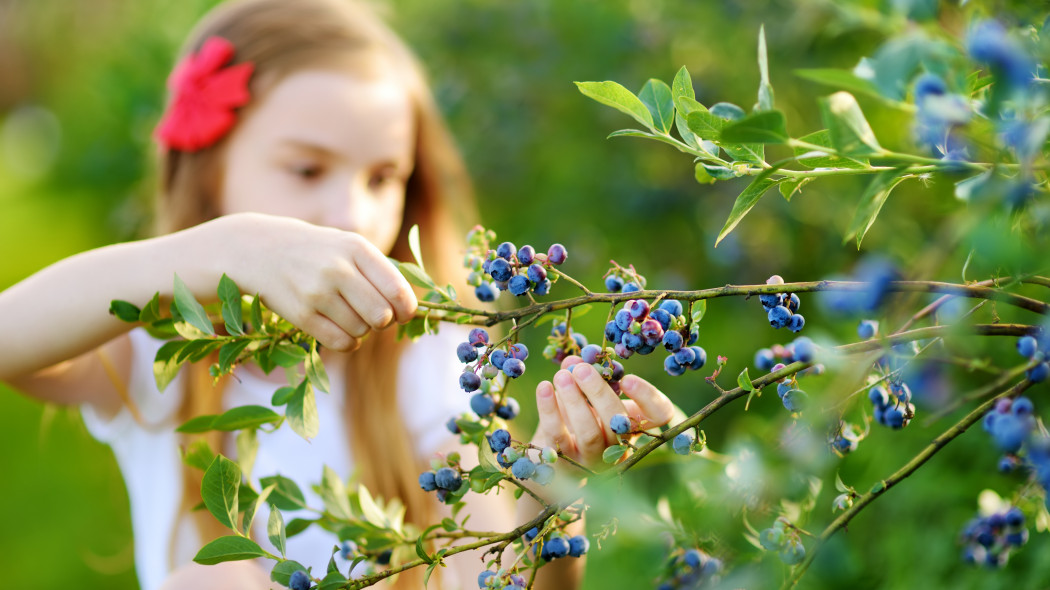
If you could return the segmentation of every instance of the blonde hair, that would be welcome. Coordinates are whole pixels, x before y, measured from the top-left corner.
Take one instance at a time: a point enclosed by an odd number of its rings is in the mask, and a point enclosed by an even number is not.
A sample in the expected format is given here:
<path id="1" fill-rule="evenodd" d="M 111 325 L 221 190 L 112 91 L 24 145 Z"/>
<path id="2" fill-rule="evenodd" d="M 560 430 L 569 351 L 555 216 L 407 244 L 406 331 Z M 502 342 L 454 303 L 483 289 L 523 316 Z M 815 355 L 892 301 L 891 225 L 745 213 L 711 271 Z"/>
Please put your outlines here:
<path id="1" fill-rule="evenodd" d="M 412 99 L 417 130 L 414 171 L 408 182 L 401 232 L 390 255 L 401 260 L 411 260 L 406 236 L 411 225 L 418 225 L 427 269 L 441 285 L 449 281 L 459 287 L 463 280 L 453 280 L 464 229 L 473 223 L 476 209 L 464 166 L 443 123 L 416 59 L 402 41 L 366 6 L 343 0 L 239 0 L 222 4 L 205 16 L 190 36 L 181 55 L 197 52 L 207 38 L 218 36 L 230 41 L 235 49 L 234 63 L 251 62 L 255 66 L 249 89 L 254 102 L 287 75 L 305 67 L 337 66 L 355 75 L 373 76 L 384 66 L 403 79 Z M 399 498 L 407 508 L 407 519 L 417 524 L 429 524 L 436 506 L 433 499 L 419 491 L 417 480 L 424 463 L 414 452 L 404 429 L 396 396 L 398 365 L 405 343 L 397 341 L 393 329 L 371 334 L 346 361 L 345 418 L 350 426 L 350 447 L 363 482 L 375 494 L 388 499 Z M 218 216 L 226 139 L 195 153 L 164 149 L 160 155 L 160 181 L 157 231 L 167 233 L 198 224 Z M 221 411 L 221 384 L 214 388 L 205 363 L 195 364 L 187 380 L 182 418 Z M 199 503 L 201 472 L 185 468 L 184 511 Z M 206 513 L 196 521 L 206 541 L 226 532 Z M 239 120 L 252 115 L 252 102 L 237 113 Z M 223 441 L 213 432 L 208 443 L 219 449 Z M 399 586 L 418 576 L 403 577 Z"/>

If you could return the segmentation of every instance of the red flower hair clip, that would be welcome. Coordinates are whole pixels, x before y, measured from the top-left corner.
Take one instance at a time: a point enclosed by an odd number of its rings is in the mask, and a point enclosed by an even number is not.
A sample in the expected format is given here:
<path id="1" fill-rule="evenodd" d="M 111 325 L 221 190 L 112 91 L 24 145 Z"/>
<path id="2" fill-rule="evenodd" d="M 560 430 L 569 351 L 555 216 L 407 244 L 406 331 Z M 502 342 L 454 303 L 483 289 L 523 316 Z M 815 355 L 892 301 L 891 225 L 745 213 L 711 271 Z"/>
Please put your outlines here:
<path id="1" fill-rule="evenodd" d="M 218 37 L 208 38 L 197 54 L 188 56 L 176 66 L 168 80 L 168 87 L 173 91 L 173 100 L 157 128 L 156 137 L 167 148 L 185 151 L 195 151 L 212 145 L 230 130 L 235 122 L 234 109 L 249 102 L 248 81 L 253 71 L 253 63 L 245 63 L 224 67 L 233 57 L 235 47 L 228 40 Z"/>

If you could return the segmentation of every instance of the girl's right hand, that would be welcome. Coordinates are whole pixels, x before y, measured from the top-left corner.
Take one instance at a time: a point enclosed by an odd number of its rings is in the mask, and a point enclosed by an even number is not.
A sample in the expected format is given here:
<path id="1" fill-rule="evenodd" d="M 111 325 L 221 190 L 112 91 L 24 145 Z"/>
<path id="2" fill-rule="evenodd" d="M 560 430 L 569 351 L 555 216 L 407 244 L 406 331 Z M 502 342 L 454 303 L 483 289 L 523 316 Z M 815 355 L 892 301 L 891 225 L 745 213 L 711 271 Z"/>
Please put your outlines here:
<path id="1" fill-rule="evenodd" d="M 382 252 L 358 234 L 314 225 L 293 218 L 247 213 L 227 216 L 218 220 L 220 240 L 228 250 L 230 232 L 243 238 L 244 248 L 237 248 L 225 272 L 246 292 L 259 294 L 267 307 L 316 338 L 326 348 L 344 352 L 356 349 L 360 339 L 372 330 L 381 330 L 393 322 L 404 323 L 413 318 L 418 302 L 408 282 Z"/>

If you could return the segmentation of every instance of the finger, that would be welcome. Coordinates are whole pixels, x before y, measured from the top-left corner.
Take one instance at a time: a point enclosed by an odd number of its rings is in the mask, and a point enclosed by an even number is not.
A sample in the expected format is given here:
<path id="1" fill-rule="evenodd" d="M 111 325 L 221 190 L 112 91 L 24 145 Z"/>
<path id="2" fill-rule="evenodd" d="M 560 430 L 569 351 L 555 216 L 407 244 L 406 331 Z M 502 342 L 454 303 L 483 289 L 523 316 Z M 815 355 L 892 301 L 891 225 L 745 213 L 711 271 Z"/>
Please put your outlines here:
<path id="1" fill-rule="evenodd" d="M 554 387 L 549 381 L 543 381 L 537 387 L 536 396 L 538 419 L 538 424 L 534 441 L 538 446 L 551 446 L 564 452 L 574 453 L 574 444 L 563 419 L 557 400 Z"/>
<path id="2" fill-rule="evenodd" d="M 576 355 L 569 355 L 562 360 L 560 367 L 562 369 L 568 369 L 569 367 L 582 362 L 582 358 Z"/>
<path id="3" fill-rule="evenodd" d="M 357 349 L 360 343 L 358 339 L 350 335 L 337 324 L 330 319 L 320 314 L 315 314 L 303 320 L 303 330 L 314 337 L 323 347 L 342 352 L 349 352 Z"/>
<path id="4" fill-rule="evenodd" d="M 396 320 L 396 313 L 392 305 L 380 291 L 378 287 L 373 283 L 358 269 L 353 269 L 339 284 L 339 291 L 342 296 L 369 327 L 374 330 L 380 330 L 388 326 Z"/>
<path id="5" fill-rule="evenodd" d="M 654 426 L 664 425 L 670 422 L 674 415 L 674 406 L 668 397 L 651 384 L 635 375 L 625 375 L 620 382 L 620 391 L 635 401 L 642 412 Z"/>
<path id="6" fill-rule="evenodd" d="M 318 312 L 338 326 L 350 336 L 356 338 L 361 338 L 372 329 L 347 301 L 343 296 L 335 295 L 318 304 Z"/>
<path id="7" fill-rule="evenodd" d="M 418 306 L 417 299 L 410 285 L 395 265 L 373 245 L 364 240 L 365 246 L 359 253 L 355 260 L 362 274 L 388 303 L 398 323 L 406 323 L 412 319 Z"/>
<path id="8" fill-rule="evenodd" d="M 558 403 L 565 413 L 567 425 L 575 439 L 577 449 L 583 457 L 598 457 L 607 445 L 607 437 L 605 431 L 605 427 L 598 423 L 585 396 L 580 390 L 572 376 L 567 370 L 561 370 L 555 374 L 554 385 Z"/>
<path id="9" fill-rule="evenodd" d="M 616 438 L 609 425 L 612 418 L 616 414 L 625 412 L 625 408 L 619 397 L 597 371 L 590 364 L 580 363 L 573 368 L 572 375 L 579 388 L 595 411 L 598 419 L 603 428 L 607 441 Z"/>

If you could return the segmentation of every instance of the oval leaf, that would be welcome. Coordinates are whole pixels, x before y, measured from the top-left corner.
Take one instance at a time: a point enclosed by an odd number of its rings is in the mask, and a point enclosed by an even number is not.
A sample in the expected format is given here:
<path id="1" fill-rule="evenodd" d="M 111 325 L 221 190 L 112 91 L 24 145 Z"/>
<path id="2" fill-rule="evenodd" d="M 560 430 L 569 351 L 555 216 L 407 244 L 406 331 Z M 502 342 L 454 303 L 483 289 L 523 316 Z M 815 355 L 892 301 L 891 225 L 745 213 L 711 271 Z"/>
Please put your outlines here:
<path id="1" fill-rule="evenodd" d="M 642 101 L 623 86 L 613 81 L 605 81 L 603 82 L 575 82 L 580 92 L 586 96 L 629 115 L 650 129 L 655 128 L 651 113 Z"/>
<path id="2" fill-rule="evenodd" d="M 627 450 L 627 447 L 623 445 L 614 445 L 607 447 L 603 452 L 603 456 L 602 456 L 604 463 L 613 464 L 617 462 L 623 457 Z"/>
<path id="3" fill-rule="evenodd" d="M 211 429 L 223 431 L 230 431 L 257 427 L 266 424 L 276 423 L 281 420 L 281 416 L 269 408 L 256 405 L 248 405 L 233 408 L 225 412 L 214 421 Z"/>
<path id="4" fill-rule="evenodd" d="M 238 509 L 238 490 L 241 480 L 241 472 L 237 464 L 223 456 L 218 455 L 204 474 L 201 486 L 201 496 L 206 507 L 223 525 L 236 530 L 236 517 Z"/>
<path id="5" fill-rule="evenodd" d="M 289 399 L 286 410 L 286 416 L 292 429 L 303 438 L 308 440 L 316 436 L 319 430 L 319 421 L 313 389 L 307 380 L 302 380 Z"/>
<path id="6" fill-rule="evenodd" d="M 785 179 L 774 179 L 759 177 L 748 186 L 737 198 L 726 222 L 715 242 L 716 247 L 736 226 L 757 202 L 767 190 L 783 181 Z"/>
<path id="7" fill-rule="evenodd" d="M 218 538 L 203 547 L 194 558 L 195 562 L 204 565 L 212 565 L 224 562 L 251 559 L 265 556 L 265 552 L 256 543 L 245 537 L 231 535 Z"/>
<path id="8" fill-rule="evenodd" d="M 832 145 L 839 153 L 848 156 L 866 156 L 878 154 L 881 150 L 874 133 L 855 98 L 847 92 L 838 92 L 820 100 L 823 121 L 829 132 Z"/>
<path id="9" fill-rule="evenodd" d="M 178 312 L 185 321 L 202 332 L 208 335 L 215 335 L 214 329 L 203 306 L 198 302 L 185 284 L 176 274 L 174 278 L 174 304 Z"/>
<path id="10" fill-rule="evenodd" d="M 655 127 L 664 133 L 668 133 L 674 120 L 675 108 L 671 88 L 663 81 L 656 79 L 650 79 L 643 87 L 638 97 L 647 108 L 652 116 Z"/>
<path id="11" fill-rule="evenodd" d="M 752 143 L 781 144 L 786 142 L 789 138 L 786 129 L 786 120 L 782 112 L 778 110 L 766 110 L 729 123 L 722 130 L 720 136 L 721 141 L 732 143 Z"/>

